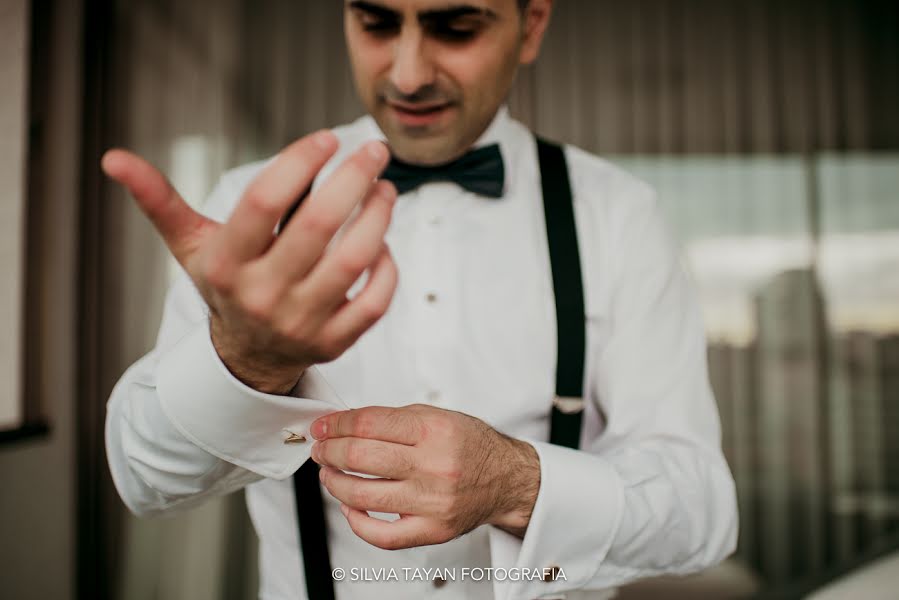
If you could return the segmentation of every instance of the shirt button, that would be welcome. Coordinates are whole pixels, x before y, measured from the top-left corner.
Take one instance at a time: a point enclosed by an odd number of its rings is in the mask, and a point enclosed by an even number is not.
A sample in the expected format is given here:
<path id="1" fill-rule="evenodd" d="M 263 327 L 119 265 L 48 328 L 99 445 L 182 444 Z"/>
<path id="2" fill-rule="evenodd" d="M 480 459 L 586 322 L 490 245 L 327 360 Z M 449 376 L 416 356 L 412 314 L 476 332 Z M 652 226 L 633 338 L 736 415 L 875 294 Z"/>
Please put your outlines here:
<path id="1" fill-rule="evenodd" d="M 429 224 L 433 226 L 439 226 L 442 222 L 442 221 L 441 217 L 437 216 L 436 216 L 429 219 Z"/>
<path id="2" fill-rule="evenodd" d="M 430 390 L 427 394 L 427 400 L 431 403 L 439 403 L 441 399 L 441 395 L 439 391 L 435 390 Z"/>
<path id="3" fill-rule="evenodd" d="M 553 565 L 544 569 L 543 581 L 548 583 L 556 580 L 559 574 L 560 569 L 557 565 Z"/>
<path id="4" fill-rule="evenodd" d="M 434 587 L 439 589 L 446 585 L 447 581 L 448 580 L 444 579 L 441 575 L 436 575 L 432 582 Z"/>
<path id="5" fill-rule="evenodd" d="M 426 301 L 431 304 L 436 303 L 437 299 L 437 294 L 432 292 L 426 295 Z"/>

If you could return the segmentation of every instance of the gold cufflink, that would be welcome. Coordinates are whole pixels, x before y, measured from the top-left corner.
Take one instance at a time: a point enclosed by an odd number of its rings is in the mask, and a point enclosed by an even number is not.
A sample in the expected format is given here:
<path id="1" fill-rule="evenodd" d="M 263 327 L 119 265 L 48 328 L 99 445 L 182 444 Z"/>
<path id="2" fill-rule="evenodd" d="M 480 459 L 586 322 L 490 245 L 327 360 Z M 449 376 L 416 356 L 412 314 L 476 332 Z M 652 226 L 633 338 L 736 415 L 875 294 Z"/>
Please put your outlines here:
<path id="1" fill-rule="evenodd" d="M 307 440 L 305 436 L 298 434 L 284 428 L 284 432 L 288 433 L 288 437 L 284 440 L 284 444 L 294 444 L 305 443 Z"/>

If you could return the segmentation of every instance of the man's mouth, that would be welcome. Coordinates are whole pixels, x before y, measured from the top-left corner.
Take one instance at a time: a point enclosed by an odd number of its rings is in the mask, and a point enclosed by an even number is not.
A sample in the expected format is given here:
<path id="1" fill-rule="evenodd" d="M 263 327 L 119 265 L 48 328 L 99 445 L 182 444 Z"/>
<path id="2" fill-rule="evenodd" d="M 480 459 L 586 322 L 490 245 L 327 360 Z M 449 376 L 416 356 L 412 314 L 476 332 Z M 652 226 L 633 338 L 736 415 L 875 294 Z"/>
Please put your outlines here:
<path id="1" fill-rule="evenodd" d="M 412 104 L 412 105 L 397 103 L 389 103 L 396 109 L 414 114 L 426 114 L 438 111 L 448 106 L 448 103 L 421 105 Z"/>
<path id="2" fill-rule="evenodd" d="M 401 123 L 408 126 L 421 126 L 433 123 L 440 119 L 448 110 L 452 106 L 450 103 L 432 104 L 409 104 L 393 102 L 387 102 L 388 106 Z"/>

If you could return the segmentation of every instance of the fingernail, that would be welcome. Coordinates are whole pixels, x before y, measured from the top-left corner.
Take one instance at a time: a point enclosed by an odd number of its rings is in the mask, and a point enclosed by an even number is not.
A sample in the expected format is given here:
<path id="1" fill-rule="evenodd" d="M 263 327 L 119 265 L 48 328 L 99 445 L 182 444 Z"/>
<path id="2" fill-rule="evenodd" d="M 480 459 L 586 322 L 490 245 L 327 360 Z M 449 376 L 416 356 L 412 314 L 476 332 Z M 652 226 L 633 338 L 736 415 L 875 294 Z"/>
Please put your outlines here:
<path id="1" fill-rule="evenodd" d="M 105 174 L 110 176 L 110 161 L 114 155 L 115 150 L 111 149 L 105 152 L 102 156 L 100 162 L 101 169 Z"/>
<path id="2" fill-rule="evenodd" d="M 330 150 L 337 144 L 336 136 L 329 130 L 323 130 L 315 134 L 314 140 L 317 145 L 324 150 Z"/>
<path id="3" fill-rule="evenodd" d="M 380 180 L 384 182 L 382 191 L 382 195 L 392 201 L 396 200 L 398 196 L 398 192 L 394 184 L 387 180 Z"/>
<path id="4" fill-rule="evenodd" d="M 347 517 L 349 513 L 349 507 L 342 503 L 340 505 L 340 509 L 344 516 Z"/>
<path id="5" fill-rule="evenodd" d="M 372 158 L 380 162 L 386 162 L 389 155 L 386 145 L 381 142 L 372 142 L 367 145 L 367 151 Z"/>
<path id="6" fill-rule="evenodd" d="M 392 202 L 394 196 L 388 186 L 380 186 L 376 193 L 376 198 L 383 201 Z"/>
<path id="7" fill-rule="evenodd" d="M 312 424 L 310 430 L 312 434 L 315 439 L 321 439 L 326 435 L 327 431 L 327 426 L 326 422 L 322 421 L 317 421 Z"/>

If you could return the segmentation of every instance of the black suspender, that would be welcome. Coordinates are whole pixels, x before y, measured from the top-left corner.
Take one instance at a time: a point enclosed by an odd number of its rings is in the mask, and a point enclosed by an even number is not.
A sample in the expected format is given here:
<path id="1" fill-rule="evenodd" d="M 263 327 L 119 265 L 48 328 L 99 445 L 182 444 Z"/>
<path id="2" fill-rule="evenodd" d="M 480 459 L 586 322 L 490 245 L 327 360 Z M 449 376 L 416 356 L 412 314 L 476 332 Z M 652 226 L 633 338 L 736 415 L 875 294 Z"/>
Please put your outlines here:
<path id="1" fill-rule="evenodd" d="M 585 347 L 585 317 L 583 288 L 571 190 L 566 159 L 562 147 L 537 137 L 537 145 L 542 184 L 543 200 L 556 310 L 557 342 L 556 392 L 551 411 L 550 442 L 572 448 L 578 448 L 581 428 Z M 319 466 L 310 459 L 296 473 L 293 479 L 299 528 L 299 538 L 302 551 L 308 597 L 312 600 L 331 600 L 335 598 L 328 548 L 324 506 L 319 479 Z"/>
<path id="2" fill-rule="evenodd" d="M 297 516 L 299 527 L 299 540 L 302 551 L 303 563 L 306 580 L 307 593 L 310 600 L 335 600 L 328 546 L 324 502 L 320 486 L 319 475 L 320 466 L 310 458 L 302 465 L 293 478 Z"/>
<path id="3" fill-rule="evenodd" d="M 556 310 L 557 339 L 556 391 L 551 414 L 550 442 L 572 448 L 579 446 L 583 405 L 583 381 L 585 354 L 585 314 L 582 278 L 572 196 L 564 150 L 559 146 L 538 138 L 537 142 L 542 184 L 543 200 Z"/>

